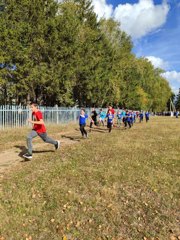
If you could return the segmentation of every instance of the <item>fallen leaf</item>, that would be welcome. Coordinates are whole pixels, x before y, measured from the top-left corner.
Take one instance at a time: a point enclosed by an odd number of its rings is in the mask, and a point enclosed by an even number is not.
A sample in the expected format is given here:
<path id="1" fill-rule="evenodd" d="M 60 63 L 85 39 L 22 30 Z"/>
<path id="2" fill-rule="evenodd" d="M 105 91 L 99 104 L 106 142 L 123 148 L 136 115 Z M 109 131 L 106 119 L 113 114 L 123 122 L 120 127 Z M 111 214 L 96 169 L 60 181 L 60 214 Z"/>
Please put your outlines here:
<path id="1" fill-rule="evenodd" d="M 63 239 L 64 240 L 68 240 L 66 236 L 64 234 Z"/>

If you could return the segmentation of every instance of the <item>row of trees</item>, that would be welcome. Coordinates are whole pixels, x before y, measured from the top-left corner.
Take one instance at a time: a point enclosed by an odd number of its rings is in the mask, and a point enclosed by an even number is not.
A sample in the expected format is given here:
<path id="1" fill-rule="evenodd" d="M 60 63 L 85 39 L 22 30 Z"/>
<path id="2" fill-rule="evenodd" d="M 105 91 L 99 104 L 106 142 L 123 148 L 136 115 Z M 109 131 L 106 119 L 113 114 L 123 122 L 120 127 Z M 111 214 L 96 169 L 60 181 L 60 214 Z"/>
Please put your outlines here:
<path id="1" fill-rule="evenodd" d="M 84 106 L 105 106 L 109 104 L 117 105 L 123 107 L 137 109 L 149 109 L 160 111 L 164 109 L 171 94 L 171 90 L 167 81 L 161 76 L 162 70 L 154 68 L 152 64 L 145 58 L 137 58 L 132 53 L 132 42 L 130 37 L 120 29 L 120 25 L 112 19 L 108 20 L 102 19 L 98 21 L 90 0 L 71 0 L 60 3 L 54 0 L 0 0 L 0 102 L 4 104 L 9 103 L 13 100 L 17 103 L 26 103 L 31 99 L 36 100 L 45 105 L 52 105 L 57 104 L 63 106 L 71 106 L 75 105 Z"/>

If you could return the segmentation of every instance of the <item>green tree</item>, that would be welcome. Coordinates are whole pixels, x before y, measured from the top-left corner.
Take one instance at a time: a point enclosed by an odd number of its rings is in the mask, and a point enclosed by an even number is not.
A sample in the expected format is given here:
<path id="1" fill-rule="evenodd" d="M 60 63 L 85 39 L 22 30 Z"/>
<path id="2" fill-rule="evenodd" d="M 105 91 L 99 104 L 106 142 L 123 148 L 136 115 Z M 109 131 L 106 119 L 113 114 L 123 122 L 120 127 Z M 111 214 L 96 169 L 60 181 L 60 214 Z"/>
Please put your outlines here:
<path id="1" fill-rule="evenodd" d="M 175 107 L 177 111 L 180 111 L 180 89 L 179 92 L 175 97 L 175 95 L 171 97 L 172 101 L 173 101 L 174 98 L 175 100 Z"/>
<path id="2" fill-rule="evenodd" d="M 120 24 L 111 19 L 109 20 L 102 19 L 98 21 L 92 5 L 92 0 L 70 0 L 59 3 L 55 0 L 0 0 L 0 99 L 1 103 L 11 103 L 14 98 L 18 104 L 23 102 L 27 103 L 30 99 L 36 100 L 43 104 L 50 105 L 58 104 L 62 106 L 71 106 L 77 103 L 80 106 L 105 106 L 108 104 L 118 105 L 129 108 L 138 109 L 152 109 L 158 111 L 165 109 L 168 100 L 171 94 L 171 90 L 167 81 L 161 76 L 162 70 L 153 68 L 153 66 L 147 59 L 135 57 L 132 53 L 132 44 L 131 39 L 126 33 L 121 30 Z"/>

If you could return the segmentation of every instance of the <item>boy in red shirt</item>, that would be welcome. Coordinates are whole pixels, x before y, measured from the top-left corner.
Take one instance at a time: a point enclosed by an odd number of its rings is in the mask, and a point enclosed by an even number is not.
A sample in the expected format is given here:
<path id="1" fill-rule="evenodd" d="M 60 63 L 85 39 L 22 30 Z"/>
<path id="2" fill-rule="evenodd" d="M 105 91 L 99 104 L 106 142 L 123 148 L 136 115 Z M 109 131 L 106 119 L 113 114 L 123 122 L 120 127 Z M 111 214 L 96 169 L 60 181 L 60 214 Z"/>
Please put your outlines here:
<path id="1" fill-rule="evenodd" d="M 38 136 L 41 137 L 41 138 L 44 142 L 49 143 L 54 145 L 56 150 L 60 147 L 60 142 L 58 141 L 56 141 L 47 136 L 46 130 L 43 119 L 42 113 L 43 112 L 39 111 L 38 106 L 36 103 L 31 103 L 30 106 L 34 120 L 30 119 L 28 119 L 29 122 L 33 124 L 33 128 L 31 132 L 28 134 L 27 138 L 27 142 L 28 152 L 22 156 L 25 158 L 30 159 L 32 158 L 32 139 Z"/>

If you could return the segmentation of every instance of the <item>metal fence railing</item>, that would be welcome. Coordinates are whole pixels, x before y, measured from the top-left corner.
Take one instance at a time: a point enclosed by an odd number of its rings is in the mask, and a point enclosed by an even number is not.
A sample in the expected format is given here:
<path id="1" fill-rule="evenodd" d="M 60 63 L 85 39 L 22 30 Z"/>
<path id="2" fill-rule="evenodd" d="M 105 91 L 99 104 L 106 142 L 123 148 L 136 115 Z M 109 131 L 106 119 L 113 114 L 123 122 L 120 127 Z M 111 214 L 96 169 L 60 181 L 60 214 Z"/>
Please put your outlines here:
<path id="1" fill-rule="evenodd" d="M 30 107 L 24 106 L 17 106 L 7 105 L 5 106 L 0 106 L 0 129 L 13 128 L 23 127 L 24 126 L 28 126 L 28 123 L 27 119 L 31 117 L 32 113 L 29 108 Z M 55 124 L 73 122 L 77 122 L 80 111 L 80 109 L 76 108 L 72 108 L 52 107 L 40 107 L 41 112 L 42 111 L 45 123 L 51 123 Z M 88 112 L 89 114 L 89 109 Z"/>
<path id="2" fill-rule="evenodd" d="M 2 130 L 8 128 L 15 128 L 22 127 L 30 125 L 27 120 L 27 119 L 32 117 L 32 113 L 29 107 L 27 106 L 7 105 L 0 105 L 0 130 Z M 43 115 L 44 121 L 46 124 L 51 123 L 56 124 L 72 122 L 77 122 L 79 118 L 80 108 L 76 108 L 76 107 L 72 108 L 60 107 L 57 106 L 53 107 L 40 106 L 39 109 L 42 111 Z M 86 108 L 86 113 L 90 116 L 91 112 L 91 108 Z M 99 113 L 99 108 L 96 108 L 97 113 Z M 107 109 L 102 109 L 106 112 L 107 112 Z"/>

